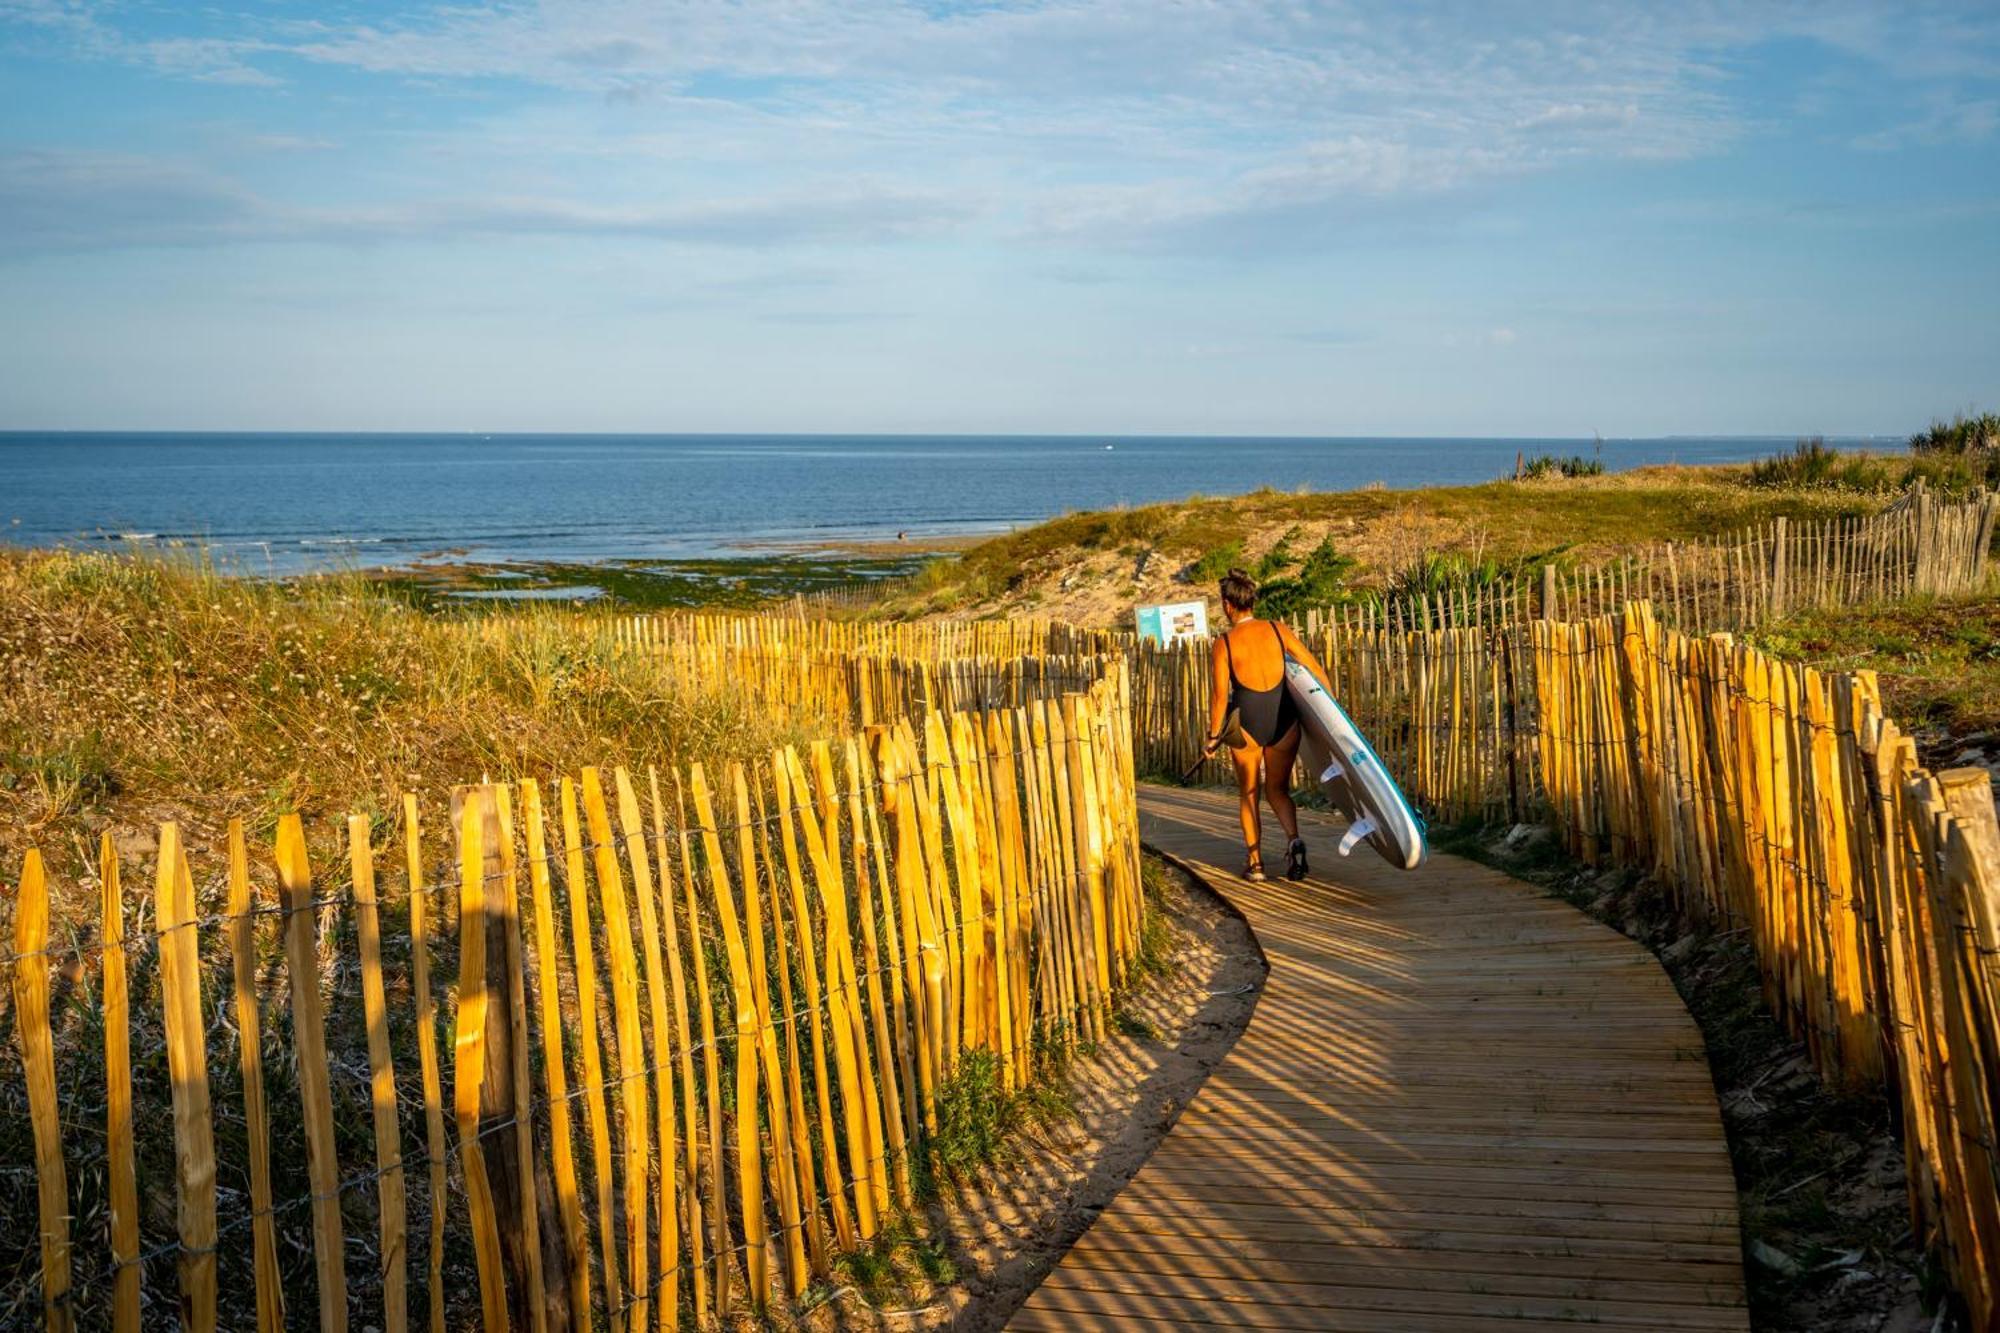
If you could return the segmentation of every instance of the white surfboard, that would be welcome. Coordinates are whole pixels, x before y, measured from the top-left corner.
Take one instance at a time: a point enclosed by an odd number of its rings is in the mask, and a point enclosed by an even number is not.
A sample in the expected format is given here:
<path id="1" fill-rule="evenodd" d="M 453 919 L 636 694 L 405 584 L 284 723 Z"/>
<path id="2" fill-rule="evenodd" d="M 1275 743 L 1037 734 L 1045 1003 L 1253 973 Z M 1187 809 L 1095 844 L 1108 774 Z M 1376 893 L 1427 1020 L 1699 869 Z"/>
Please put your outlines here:
<path id="1" fill-rule="evenodd" d="M 1421 866 L 1427 852 L 1422 823 L 1359 729 L 1308 668 L 1286 657 L 1285 684 L 1303 719 L 1300 757 L 1320 783 L 1330 803 L 1350 819 L 1350 826 L 1338 848 L 1343 857 L 1364 840 L 1395 867 L 1411 871 Z"/>

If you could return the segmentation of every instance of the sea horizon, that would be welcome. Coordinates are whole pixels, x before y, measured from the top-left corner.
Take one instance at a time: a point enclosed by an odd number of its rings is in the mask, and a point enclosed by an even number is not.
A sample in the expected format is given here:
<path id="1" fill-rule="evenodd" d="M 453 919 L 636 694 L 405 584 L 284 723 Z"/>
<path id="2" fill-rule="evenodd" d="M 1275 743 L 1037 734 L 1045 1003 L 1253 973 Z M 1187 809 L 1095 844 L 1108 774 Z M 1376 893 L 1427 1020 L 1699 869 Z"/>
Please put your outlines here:
<path id="1" fill-rule="evenodd" d="M 910 429 L 866 431 L 658 430 L 356 429 L 167 428 L 161 429 L 0 427 L 0 442 L 32 438 L 99 438 L 247 440 L 264 438 L 335 439 L 461 440 L 465 438 L 687 440 L 699 439 L 928 440 L 1152 440 L 1345 442 L 1422 440 L 1442 442 L 1633 443 L 1672 441 L 1792 441 L 1818 437 L 1831 444 L 1904 443 L 1908 433 L 1872 434 L 1861 432 L 1672 432 L 1649 435 L 1473 435 L 1414 433 L 1319 434 L 1272 432 L 1046 431 L 930 431 Z"/>
<path id="2" fill-rule="evenodd" d="M 1267 490 L 1349 490 L 1378 485 L 1394 489 L 1489 482 L 1510 475 L 1517 455 L 1585 455 L 1614 470 L 1653 464 L 1750 462 L 1799 437 L 1763 434 L 1638 437 L 1157 435 L 1093 432 L 1067 434 L 202 431 L 54 431 L 0 430 L 0 470 L 12 483 L 0 496 L 0 540 L 16 546 L 198 545 L 236 572 L 279 576 L 335 568 L 392 570 L 531 563 L 582 565 L 735 560 L 808 553 L 833 554 L 996 534 L 1071 512 Z M 1900 437 L 1826 436 L 1839 448 L 1878 447 Z"/>

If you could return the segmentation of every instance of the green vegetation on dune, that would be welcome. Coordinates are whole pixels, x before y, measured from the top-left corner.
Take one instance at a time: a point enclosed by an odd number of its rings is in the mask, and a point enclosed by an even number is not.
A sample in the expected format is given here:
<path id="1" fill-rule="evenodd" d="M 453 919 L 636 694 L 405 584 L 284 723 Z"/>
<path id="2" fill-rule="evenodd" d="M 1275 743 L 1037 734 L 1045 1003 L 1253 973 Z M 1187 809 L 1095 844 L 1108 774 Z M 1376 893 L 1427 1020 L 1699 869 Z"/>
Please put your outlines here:
<path id="1" fill-rule="evenodd" d="M 1295 573 L 1290 572 L 1289 542 L 1281 543 L 1288 556 L 1274 561 L 1273 554 L 1267 554 L 1257 570 L 1261 588 L 1260 604 L 1265 614 L 1283 619 L 1294 619 L 1310 609 L 1336 605 L 1352 595 L 1350 579 L 1360 563 L 1336 548 L 1331 538 L 1326 538 L 1299 564 Z"/>
<path id="2" fill-rule="evenodd" d="M 1284 590 L 1288 612 L 1362 595 L 1434 586 L 1440 578 L 1505 570 L 1532 571 L 1544 563 L 1589 559 L 1660 541 L 1711 538 L 1782 515 L 1797 520 L 1863 514 L 1880 507 L 1885 497 L 1857 489 L 1751 483 L 1750 469 L 1657 467 L 1605 475 L 1553 462 L 1536 477 L 1459 487 L 1291 493 L 1267 489 L 1232 498 L 1199 497 L 1139 507 L 1066 515 L 975 546 L 956 558 L 936 562 L 884 604 L 887 615 L 1002 614 L 1028 609 L 1085 621 L 1123 618 L 1133 600 L 1203 594 L 1228 567 L 1241 566 L 1266 578 L 1313 584 Z M 1104 594 L 1100 609 L 1072 595 L 1093 586 Z M 1301 549 L 1318 556 L 1308 581 Z M 1282 558 L 1260 566 L 1274 550 Z"/>
<path id="3" fill-rule="evenodd" d="M 1959 737 L 2000 731 L 2000 600 L 1987 596 L 1961 599 L 1926 599 L 1859 612 L 1849 609 L 1800 613 L 1763 627 L 1750 637 L 1765 650 L 1827 669 L 1878 671 L 1889 714 L 1923 738 Z"/>
<path id="4" fill-rule="evenodd" d="M 1587 459 L 1576 455 L 1564 457 L 1542 454 L 1526 462 L 1521 469 L 1519 480 L 1537 480 L 1554 476 L 1572 478 L 1604 475 L 1606 470 L 1601 460 L 1596 458 Z"/>
<path id="5" fill-rule="evenodd" d="M 1951 455 L 1983 454 L 1989 456 L 2000 454 L 2000 413 L 1959 414 L 1950 421 L 1936 420 L 1926 429 L 1912 436 L 1909 443 L 1914 454 Z"/>
<path id="6" fill-rule="evenodd" d="M 64 816 L 82 816 L 89 827 L 176 817 L 213 829 L 220 818 L 240 815 L 261 832 L 285 809 L 315 814 L 377 809 L 400 790 L 437 790 L 481 777 L 539 776 L 594 763 L 723 760 L 757 755 L 795 734 L 770 722 L 768 710 L 726 682 L 713 682 L 695 699 L 643 659 L 608 661 L 580 637 L 568 616 L 527 616 L 527 629 L 500 642 L 469 632 L 464 618 L 428 615 L 405 590 L 353 573 L 279 583 L 224 577 L 203 566 L 97 554 L 27 552 L 0 554 L 0 748 L 0 845 L 21 846 L 27 832 Z"/>
<path id="7" fill-rule="evenodd" d="M 1968 441 L 1978 439 L 1963 422 L 1959 431 L 1941 425 L 1933 428 L 1941 440 L 1956 442 L 1931 444 L 1927 435 L 1913 440 L 1910 454 L 1894 455 L 1836 450 L 1817 437 L 1799 441 L 1793 450 L 1751 466 L 1748 479 L 1753 486 L 1772 489 L 1837 489 L 1870 494 L 1902 492 L 1920 483 L 1943 496 L 1961 496 L 1979 487 L 1991 487 L 2000 482 L 2000 448 L 1988 446 L 1970 447 Z"/>

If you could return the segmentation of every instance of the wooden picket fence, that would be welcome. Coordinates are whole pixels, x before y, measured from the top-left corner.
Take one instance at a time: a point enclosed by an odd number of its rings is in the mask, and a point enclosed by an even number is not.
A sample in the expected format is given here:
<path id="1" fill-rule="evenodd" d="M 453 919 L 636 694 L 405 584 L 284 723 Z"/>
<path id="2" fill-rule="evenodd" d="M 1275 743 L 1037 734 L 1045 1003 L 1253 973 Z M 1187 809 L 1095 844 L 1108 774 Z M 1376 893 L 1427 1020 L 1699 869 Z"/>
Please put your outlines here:
<path id="1" fill-rule="evenodd" d="M 1323 626 L 1303 637 L 1328 671 L 1331 691 L 1376 749 L 1385 764 L 1433 820 L 1520 820 L 1537 809 L 1531 714 L 1520 710 L 1524 689 L 1532 703 L 1525 639 L 1517 634 L 1477 628 L 1454 628 L 1425 633 Z M 1201 762 L 1211 688 L 1210 645 L 1203 643 L 1160 649 L 1141 645 L 1131 659 L 1138 765 L 1151 776 L 1178 776 L 1193 770 L 1195 780 L 1216 783 L 1234 781 L 1226 754 Z"/>
<path id="2" fill-rule="evenodd" d="M 1976 767 L 1933 774 L 1919 765 L 1915 744 L 1884 712 L 1872 672 L 1823 672 L 1774 658 L 1720 635 L 1693 637 L 1663 626 L 1649 604 L 1639 603 L 1581 623 L 1539 622 L 1531 627 L 1539 768 L 1549 816 L 1579 859 L 1650 869 L 1674 894 L 1687 920 L 1746 930 L 1758 953 L 1767 1001 L 1831 1083 L 1857 1087 L 1885 1080 L 1900 1105 L 1914 1220 L 1951 1274 L 1977 1329 L 2000 1325 L 2000 1163 L 1995 1134 L 2000 1104 L 2000 838 L 1990 774 Z"/>
<path id="3" fill-rule="evenodd" d="M 657 650 L 683 648 L 752 647 L 849 655 L 876 654 L 923 660 L 1095 655 L 1120 649 L 1130 636 L 1119 631 L 1078 627 L 1061 621 L 1025 617 L 1000 620 L 920 621 L 839 621 L 807 616 L 712 613 L 677 613 L 600 617 L 582 614 L 580 622 L 604 627 L 619 646 Z"/>
<path id="4" fill-rule="evenodd" d="M 1985 493 L 1951 504 L 1919 489 L 1879 515 L 1796 525 L 1783 520 L 1724 539 L 1648 547 L 1628 559 L 1566 572 L 1545 565 L 1538 578 L 1448 589 L 1419 597 L 1344 605 L 1309 614 L 1295 629 L 1327 666 L 1335 695 L 1431 818 L 1519 821 L 1537 815 L 1543 799 L 1535 734 L 1539 709 L 1529 643 L 1535 623 L 1576 621 L 1644 601 L 1656 617 L 1692 634 L 1751 627 L 1775 616 L 1811 607 L 1852 606 L 1924 596 L 1963 596 L 1988 586 L 2000 496 Z M 1189 642 L 1163 649 L 1123 635 L 1113 647 L 1128 654 L 1133 672 L 1140 767 L 1153 775 L 1179 775 L 1196 764 L 1207 722 L 1210 645 Z M 1195 769 L 1203 781 L 1228 781 L 1228 762 L 1220 757 Z"/>
<path id="5" fill-rule="evenodd" d="M 908 595 L 917 589 L 922 572 L 889 575 L 859 580 L 796 594 L 782 604 L 792 612 L 801 616 L 832 617 L 864 612 L 892 598 Z"/>
<path id="6" fill-rule="evenodd" d="M 744 693 L 780 716 L 807 718 L 818 714 L 864 726 L 937 707 L 954 710 L 1013 706 L 1074 691 L 1100 679 L 1116 660 L 1104 656 L 1050 655 L 1015 657 L 904 657 L 885 652 L 841 652 L 753 645 L 715 644 L 645 651 L 676 689 L 692 696 L 719 687 Z"/>
<path id="7" fill-rule="evenodd" d="M 1402 632 L 1505 626 L 1540 619 L 1574 620 L 1607 613 L 1633 600 L 1650 601 L 1661 619 L 1687 632 L 1740 631 L 1793 612 L 1933 596 L 1964 595 L 1989 586 L 1991 548 L 2000 524 L 2000 495 L 1980 490 L 1958 501 L 1939 497 L 1921 483 L 1874 514 L 1802 520 L 1781 517 L 1706 539 L 1646 543 L 1618 556 L 1594 561 L 1546 563 L 1533 570 L 1503 569 L 1494 577 L 1459 575 L 1423 591 L 1359 595 L 1348 603 L 1308 613 L 1297 628 L 1306 633 L 1332 629 Z M 788 615 L 670 614 L 617 618 L 617 640 L 656 646 L 732 636 L 840 651 L 887 651 L 904 657 L 1011 657 L 1035 653 L 1084 654 L 1113 651 L 1131 637 L 1127 630 L 1084 630 L 1044 619 L 888 623 L 827 618 L 863 612 L 907 588 L 908 580 L 885 580 L 787 601 Z M 611 620 L 584 612 L 585 621 L 608 626 Z"/>
<path id="8" fill-rule="evenodd" d="M 1488 580 L 1459 579 L 1423 593 L 1360 600 L 1306 615 L 1301 632 L 1424 632 L 1447 628 L 1503 628 L 1537 619 L 1576 620 L 1610 612 L 1632 601 L 1647 600 L 1662 620 L 1686 632 L 1740 631 L 1797 611 L 1880 603 L 1920 596 L 1964 596 L 1990 586 L 1992 545 L 2000 518 L 2000 495 L 1981 491 L 1962 501 L 1945 501 L 1920 486 L 1877 514 L 1803 521 L 1780 518 L 1707 540 L 1646 544 L 1613 559 L 1574 565 L 1543 564 L 1533 575 L 1508 571 Z"/>
<path id="9" fill-rule="evenodd" d="M 1549 822 L 1579 860 L 1654 872 L 1689 925 L 1745 930 L 1757 952 L 1768 1002 L 1832 1084 L 1855 1087 L 1884 1082 L 1900 1106 L 1914 1217 L 1982 1329 L 2000 1322 L 2000 1174 L 1994 1146 L 2000 1103 L 2000 839 L 1990 775 L 1983 769 L 1926 772 L 1911 740 L 1885 714 L 1872 672 L 1825 672 L 1772 658 L 1720 634 L 1697 636 L 1666 627 L 1650 603 L 1636 602 L 1604 617 L 1422 632 L 1323 624 L 1310 643 L 1331 674 L 1333 690 L 1419 806 L 1435 819 Z M 1155 774 L 1177 774 L 1198 758 L 1210 685 L 1206 644 L 1133 657 L 1137 762 Z M 1219 762 L 1201 771 L 1212 781 L 1228 780 Z"/>
<path id="10" fill-rule="evenodd" d="M 1205 644 L 1155 650 L 1126 635 L 1028 622 L 886 626 L 782 616 L 679 615 L 563 621 L 610 655 L 640 655 L 687 685 L 725 684 L 854 735 L 723 775 L 586 773 L 556 781 L 553 819 L 536 784 L 465 789 L 453 803 L 454 874 L 429 876 L 417 802 L 405 802 L 399 874 L 374 872 L 382 832 L 352 821 L 344 889 L 312 874 L 296 820 L 279 825 L 276 900 L 258 890 L 240 829 L 229 838 L 224 905 L 199 907 L 180 831 L 163 828 L 150 928 L 130 922 L 111 848 L 100 858 L 101 925 L 52 922 L 40 857 L 23 866 L 11 957 L 17 1113 L 31 1123 L 39 1225 L 0 1264 L 38 1273 L 49 1327 L 83 1315 L 125 1329 L 179 1307 L 197 1327 L 235 1292 L 265 1328 L 281 1300 L 317 1300 L 322 1326 L 341 1327 L 348 1296 L 402 1328 L 397 1302 L 464 1295 L 463 1322 L 584 1326 L 593 1309 L 615 1329 L 792 1301 L 910 1200 L 939 1097 L 970 1051 L 989 1052 L 1007 1081 L 1029 1078 L 1038 1047 L 1100 1032 L 1140 930 L 1133 776 L 1181 773 L 1198 757 L 1210 682 Z M 1551 822 L 1579 859 L 1655 871 L 1690 921 L 1749 933 L 1773 1007 L 1836 1084 L 1885 1080 L 1902 1107 L 1914 1213 L 1983 1327 L 1999 1318 L 2000 1200 L 1993 1151 L 2000 1073 L 2000 836 L 1984 771 L 1925 772 L 1865 673 L 1821 673 L 1687 630 L 1828 596 L 1854 600 L 1983 587 L 1993 503 L 1978 511 L 1911 504 L 1899 539 L 1774 528 L 1752 569 L 1773 570 L 1760 595 L 1704 602 L 1680 557 L 1679 628 L 1643 599 L 1576 621 L 1521 619 L 1529 603 L 1439 603 L 1431 631 L 1350 611 L 1306 628 L 1343 704 L 1432 819 Z M 1580 604 L 1663 586 L 1611 579 Z M 545 633 L 497 617 L 483 634 Z M 533 930 L 514 905 L 525 878 Z M 218 1141 L 234 1173 L 216 1180 Z"/>
<path id="11" fill-rule="evenodd" d="M 21 866 L 8 971 L 19 1071 L 0 1110 L 31 1122 L 35 1202 L 19 1196 L 0 1237 L 0 1271 L 38 1274 L 33 1285 L 0 1291 L 0 1324 L 19 1323 L 36 1305 L 45 1327 L 283 1327 L 289 1322 L 385 1328 L 665 1328 L 738 1310 L 778 1312 L 827 1287 L 837 1256 L 870 1245 L 917 1198 L 940 1107 L 977 1052 L 1003 1090 L 1022 1087 L 1051 1052 L 1103 1033 L 1143 929 L 1128 679 L 1116 665 L 1087 689 L 983 711 L 930 710 L 726 773 L 599 771 L 459 789 L 445 813 L 407 794 L 396 829 L 345 821 L 345 877 L 311 865 L 300 818 L 281 818 L 270 863 L 255 861 L 239 821 L 208 874 L 174 823 L 160 829 L 150 921 L 127 900 L 111 838 L 100 847 L 95 921 L 54 920 L 42 855 L 30 849 Z"/>

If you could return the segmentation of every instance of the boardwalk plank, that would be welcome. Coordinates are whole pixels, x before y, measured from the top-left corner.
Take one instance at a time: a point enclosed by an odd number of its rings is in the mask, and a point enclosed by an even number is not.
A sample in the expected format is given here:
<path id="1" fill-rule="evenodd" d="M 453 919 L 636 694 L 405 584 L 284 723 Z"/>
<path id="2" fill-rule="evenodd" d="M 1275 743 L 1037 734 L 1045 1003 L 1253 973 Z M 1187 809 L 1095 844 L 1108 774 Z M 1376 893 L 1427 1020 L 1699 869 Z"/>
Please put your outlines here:
<path id="1" fill-rule="evenodd" d="M 1417 874 L 1398 874 L 1363 853 L 1345 862 L 1330 853 L 1334 821 L 1306 817 L 1323 874 L 1303 883 L 1247 884 L 1223 868 L 1241 862 L 1232 801 L 1210 793 L 1146 789 L 1141 798 L 1147 842 L 1183 862 L 1244 913 L 1272 967 L 1249 1027 L 1148 1162 L 1014 1316 L 1015 1329 L 1318 1328 L 1370 1333 L 1561 1329 L 1578 1324 L 1688 1330 L 1747 1329 L 1735 1187 L 1699 1033 L 1659 965 L 1636 944 L 1492 869 L 1441 856 Z"/>

